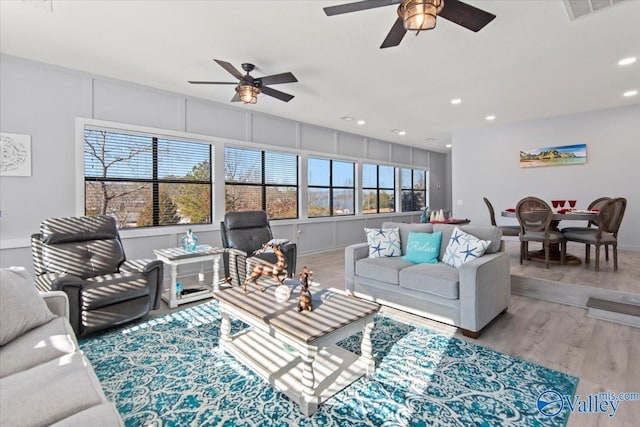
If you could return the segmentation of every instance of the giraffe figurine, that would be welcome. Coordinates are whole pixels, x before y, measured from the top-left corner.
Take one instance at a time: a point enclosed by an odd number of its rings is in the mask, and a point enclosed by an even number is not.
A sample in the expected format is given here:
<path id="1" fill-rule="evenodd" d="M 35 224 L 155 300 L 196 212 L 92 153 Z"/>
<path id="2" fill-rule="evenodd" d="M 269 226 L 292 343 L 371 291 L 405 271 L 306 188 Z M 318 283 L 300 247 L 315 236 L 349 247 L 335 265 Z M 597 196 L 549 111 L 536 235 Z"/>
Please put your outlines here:
<path id="1" fill-rule="evenodd" d="M 300 274 L 300 282 L 301 290 L 300 295 L 298 299 L 297 310 L 299 312 L 304 311 L 302 310 L 312 311 L 313 309 L 311 294 L 309 288 L 312 282 L 313 278 L 313 272 L 309 270 L 304 265 L 303 270 Z"/>
<path id="2" fill-rule="evenodd" d="M 254 267 L 251 273 L 244 282 L 243 287 L 243 292 L 247 294 L 247 285 L 249 281 L 252 281 L 262 293 L 264 289 L 261 286 L 257 284 L 257 279 L 263 276 L 268 277 L 274 277 L 278 283 L 278 286 L 283 285 L 283 281 L 280 277 L 285 269 L 285 258 L 279 244 L 274 244 L 266 243 L 262 245 L 262 247 L 254 252 L 255 256 L 264 253 L 268 248 L 272 248 L 277 258 L 277 261 L 275 265 L 271 264 L 264 264 L 260 263 Z"/>

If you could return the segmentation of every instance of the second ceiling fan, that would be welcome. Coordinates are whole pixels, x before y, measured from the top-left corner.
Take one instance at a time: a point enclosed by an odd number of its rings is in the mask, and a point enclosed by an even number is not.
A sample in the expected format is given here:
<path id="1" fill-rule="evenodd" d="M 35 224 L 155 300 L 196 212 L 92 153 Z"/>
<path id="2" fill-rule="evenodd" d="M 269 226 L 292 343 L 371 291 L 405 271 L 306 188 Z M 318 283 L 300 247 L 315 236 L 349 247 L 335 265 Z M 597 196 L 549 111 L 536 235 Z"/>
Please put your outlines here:
<path id="1" fill-rule="evenodd" d="M 257 101 L 257 96 L 261 93 L 289 103 L 294 96 L 267 86 L 268 85 L 296 82 L 298 81 L 294 75 L 290 72 L 256 78 L 248 74 L 255 69 L 255 65 L 248 63 L 243 63 L 242 67 L 246 74 L 245 76 L 231 64 L 225 61 L 214 59 L 214 61 L 231 74 L 239 81 L 235 82 L 194 81 L 188 81 L 192 84 L 219 84 L 236 85 L 236 94 L 230 101 L 237 102 L 241 101 L 246 104 L 255 104 Z"/>
<path id="2" fill-rule="evenodd" d="M 436 17 L 439 16 L 475 32 L 479 31 L 497 16 L 457 0 L 364 0 L 357 2 L 327 7 L 324 8 L 325 13 L 329 16 L 371 9 L 391 5 L 399 4 L 397 11 L 398 16 L 390 31 L 380 47 L 381 49 L 399 45 L 407 31 L 413 31 L 417 34 L 422 31 L 433 29 L 436 24 Z"/>

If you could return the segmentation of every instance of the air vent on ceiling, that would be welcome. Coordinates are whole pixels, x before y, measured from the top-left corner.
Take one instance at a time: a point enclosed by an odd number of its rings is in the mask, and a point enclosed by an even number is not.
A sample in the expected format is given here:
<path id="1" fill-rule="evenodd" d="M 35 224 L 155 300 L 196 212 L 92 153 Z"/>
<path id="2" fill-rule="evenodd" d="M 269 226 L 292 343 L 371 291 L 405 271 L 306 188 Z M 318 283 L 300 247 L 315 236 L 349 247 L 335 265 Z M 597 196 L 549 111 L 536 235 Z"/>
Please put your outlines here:
<path id="1" fill-rule="evenodd" d="M 570 18 L 572 20 L 579 18 L 623 2 L 628 0 L 564 0 L 564 3 Z"/>

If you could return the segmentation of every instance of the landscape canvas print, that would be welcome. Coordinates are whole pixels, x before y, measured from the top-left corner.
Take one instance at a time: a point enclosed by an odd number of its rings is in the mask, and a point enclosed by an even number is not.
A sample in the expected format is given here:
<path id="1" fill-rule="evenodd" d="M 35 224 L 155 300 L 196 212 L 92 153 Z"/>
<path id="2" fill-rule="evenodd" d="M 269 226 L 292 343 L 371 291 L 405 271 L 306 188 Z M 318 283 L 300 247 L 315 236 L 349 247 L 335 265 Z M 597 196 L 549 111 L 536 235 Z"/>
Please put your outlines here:
<path id="1" fill-rule="evenodd" d="M 550 166 L 565 165 L 582 164 L 586 163 L 586 144 L 578 144 L 572 145 L 540 148 L 524 150 L 520 150 L 520 167 L 525 168 L 531 167 Z"/>

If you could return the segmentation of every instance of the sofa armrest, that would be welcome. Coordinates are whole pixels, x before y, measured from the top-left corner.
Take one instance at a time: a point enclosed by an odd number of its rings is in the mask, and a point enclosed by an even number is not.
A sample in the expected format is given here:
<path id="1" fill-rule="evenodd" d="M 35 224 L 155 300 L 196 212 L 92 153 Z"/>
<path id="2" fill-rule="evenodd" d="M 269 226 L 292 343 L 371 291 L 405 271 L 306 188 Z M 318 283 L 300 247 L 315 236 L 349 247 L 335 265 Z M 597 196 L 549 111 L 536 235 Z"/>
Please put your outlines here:
<path id="1" fill-rule="evenodd" d="M 147 259 L 138 259 L 136 260 L 125 260 L 120 266 L 119 270 L 123 273 L 139 273 L 145 276 L 150 291 L 151 309 L 156 310 L 160 308 L 163 284 L 164 276 L 164 264 L 161 260 Z"/>
<path id="2" fill-rule="evenodd" d="M 368 243 L 359 243 L 357 244 L 350 245 L 345 248 L 345 290 L 349 293 L 353 292 L 354 288 L 355 272 L 355 265 L 358 260 L 368 257 L 369 253 Z"/>
<path id="3" fill-rule="evenodd" d="M 62 317 L 69 318 L 69 301 L 67 296 L 65 292 L 59 291 L 52 291 L 48 292 L 40 293 L 50 311 L 54 314 Z"/>
<path id="4" fill-rule="evenodd" d="M 462 265 L 460 269 L 460 280 L 459 284 L 460 298 L 460 327 L 474 332 L 480 331 L 487 324 L 508 307 L 511 293 L 510 270 L 510 264 L 509 255 L 505 252 L 490 253 Z"/>
<path id="5" fill-rule="evenodd" d="M 136 272 L 147 275 L 150 272 L 158 268 L 162 268 L 163 264 L 162 261 L 153 259 L 139 259 L 135 260 L 127 260 L 123 262 L 120 266 L 119 270 L 122 272 Z"/>

